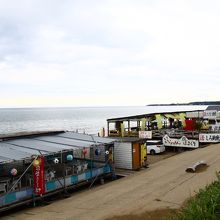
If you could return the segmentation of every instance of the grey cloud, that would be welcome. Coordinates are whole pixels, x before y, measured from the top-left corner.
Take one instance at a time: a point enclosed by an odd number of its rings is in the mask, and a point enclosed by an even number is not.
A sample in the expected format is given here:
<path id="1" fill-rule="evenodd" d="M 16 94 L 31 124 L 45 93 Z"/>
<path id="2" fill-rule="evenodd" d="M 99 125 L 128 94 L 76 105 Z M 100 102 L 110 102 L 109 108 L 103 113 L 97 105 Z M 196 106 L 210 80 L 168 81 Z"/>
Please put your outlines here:
<path id="1" fill-rule="evenodd" d="M 5 7 L 8 11 L 1 10 L 0 39 L 0 59 L 4 60 L 5 57 L 18 55 L 27 60 L 42 60 L 46 51 L 42 47 L 42 57 L 37 54 L 38 58 L 34 54 L 33 47 L 35 42 L 41 43 L 37 41 L 38 32 L 41 27 L 55 27 L 58 29 L 63 30 L 66 34 L 62 40 L 68 44 L 94 45 L 96 46 L 114 48 L 124 48 L 134 50 L 141 50 L 150 40 L 149 36 L 143 33 L 136 33 L 123 30 L 119 30 L 110 24 L 111 22 L 111 15 L 106 15 L 102 13 L 102 6 L 101 2 L 95 4 L 90 1 L 83 1 L 83 3 L 79 3 L 78 1 L 66 1 L 62 2 L 58 1 L 36 1 L 11 1 L 8 2 L 4 1 Z M 41 46 L 42 45 L 37 45 L 39 51 Z M 10 7 L 12 2 L 15 4 Z"/>
<path id="2" fill-rule="evenodd" d="M 151 92 L 156 85 L 166 91 L 161 96 L 165 97 L 168 85 L 175 83 L 177 87 L 186 86 L 188 79 L 196 80 L 199 75 L 199 71 L 207 70 L 203 72 L 207 77 L 201 77 L 201 84 L 194 87 L 201 88 L 209 78 L 208 73 L 212 65 L 217 78 L 219 71 L 219 64 L 217 59 L 213 62 L 219 53 L 215 42 L 219 39 L 218 29 L 211 29 L 210 25 L 204 25 L 202 20 L 199 24 L 200 15 L 195 19 L 194 11 L 187 14 L 191 1 L 185 1 L 183 10 L 177 1 L 169 1 L 165 3 L 161 1 L 139 1 L 123 0 L 95 1 L 87 0 L 77 1 L 67 0 L 63 1 L 57 0 L 0 0 L 0 89 L 0 93 L 34 94 L 42 96 L 47 93 L 55 94 L 59 93 L 63 95 L 72 94 L 92 94 L 97 93 L 104 94 L 113 91 L 139 91 L 139 95 L 146 96 L 147 91 Z M 204 54 L 209 54 L 201 58 L 195 46 L 197 42 L 197 35 L 202 38 L 205 31 L 198 32 L 195 28 L 190 26 L 191 22 L 196 25 L 197 29 L 202 26 L 210 29 L 207 39 L 211 39 L 209 35 L 216 36 L 217 40 L 208 42 L 205 37 L 203 41 L 207 48 Z M 198 12 L 202 6 L 202 12 L 206 11 L 204 2 L 197 1 L 198 9 L 194 6 Z M 151 14 L 145 17 L 145 7 Z M 7 73 L 10 77 L 1 77 L 2 73 Z M 208 4 L 211 12 L 214 5 Z M 169 22 L 176 24 L 175 29 Z M 183 13 L 179 16 L 175 17 L 177 13 Z M 209 44 L 213 44 L 211 52 Z M 196 42 L 191 41 L 193 36 Z M 216 83 L 211 84 L 217 88 Z M 185 33 L 188 38 L 184 39 Z M 170 16 L 167 11 L 172 12 Z M 162 6 L 166 5 L 166 10 Z M 206 70 L 204 66 L 207 62 Z"/>

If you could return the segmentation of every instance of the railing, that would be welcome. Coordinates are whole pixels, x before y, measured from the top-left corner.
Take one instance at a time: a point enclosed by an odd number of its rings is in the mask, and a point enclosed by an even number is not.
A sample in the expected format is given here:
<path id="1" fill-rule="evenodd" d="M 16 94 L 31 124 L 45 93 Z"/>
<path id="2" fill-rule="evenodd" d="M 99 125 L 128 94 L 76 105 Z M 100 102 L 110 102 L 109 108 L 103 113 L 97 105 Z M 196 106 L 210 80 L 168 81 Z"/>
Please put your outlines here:
<path id="1" fill-rule="evenodd" d="M 60 178 L 45 182 L 45 184 L 46 194 L 43 196 L 48 196 L 50 192 L 55 192 L 63 189 L 64 187 L 64 183 L 66 184 L 65 187 L 70 187 L 78 184 L 84 181 L 91 180 L 97 176 L 98 175 L 107 174 L 112 172 L 111 166 L 106 164 L 103 166 L 98 168 L 88 169 L 84 172 L 74 175 L 65 176 L 64 178 L 60 177 Z M 20 189 L 18 189 L 15 191 L 11 191 L 7 193 L 3 190 L 4 191 L 0 196 L 0 211 L 2 211 L 11 207 L 9 206 L 14 206 L 19 204 L 19 203 L 27 201 L 32 200 L 34 201 L 33 194 L 33 187 L 24 187 Z M 59 183 L 62 182 L 62 184 Z M 1 186 L 4 187 L 4 185 Z"/>

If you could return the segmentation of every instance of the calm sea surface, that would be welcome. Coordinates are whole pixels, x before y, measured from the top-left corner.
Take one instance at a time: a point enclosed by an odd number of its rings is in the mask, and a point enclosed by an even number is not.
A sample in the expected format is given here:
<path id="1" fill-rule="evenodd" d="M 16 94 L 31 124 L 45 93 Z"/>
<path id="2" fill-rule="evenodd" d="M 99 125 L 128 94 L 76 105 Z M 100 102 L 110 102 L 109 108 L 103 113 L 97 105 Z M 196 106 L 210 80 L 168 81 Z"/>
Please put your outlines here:
<path id="1" fill-rule="evenodd" d="M 102 127 L 107 127 L 107 122 L 105 121 L 109 118 L 128 116 L 132 115 L 149 113 L 156 112 L 172 111 L 185 110 L 194 110 L 205 109 L 207 106 L 161 106 L 157 107 L 151 106 L 143 106 L 139 107 L 88 107 L 78 108 L 80 107 L 72 108 L 14 108 L 0 109 L 0 134 L 8 134 L 20 132 L 46 131 L 51 130 L 69 130 L 74 131 L 85 132 L 91 134 L 97 134 Z"/>

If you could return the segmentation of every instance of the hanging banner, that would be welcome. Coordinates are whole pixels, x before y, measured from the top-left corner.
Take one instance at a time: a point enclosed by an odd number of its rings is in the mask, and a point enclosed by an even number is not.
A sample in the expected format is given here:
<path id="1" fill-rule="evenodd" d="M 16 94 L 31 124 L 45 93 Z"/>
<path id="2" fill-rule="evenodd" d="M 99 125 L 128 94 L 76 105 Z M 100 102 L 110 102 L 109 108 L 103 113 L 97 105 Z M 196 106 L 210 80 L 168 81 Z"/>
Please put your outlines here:
<path id="1" fill-rule="evenodd" d="M 139 131 L 139 138 L 148 139 L 152 139 L 152 131 Z"/>
<path id="2" fill-rule="evenodd" d="M 163 144 L 166 146 L 180 147 L 191 148 L 198 148 L 199 146 L 199 141 L 190 139 L 186 138 L 188 137 L 183 136 L 179 139 L 171 138 L 167 135 L 166 134 L 163 138 Z"/>
<path id="3" fill-rule="evenodd" d="M 199 136 L 199 142 L 204 143 L 215 143 L 220 142 L 220 133 L 208 133 L 210 134 L 206 133 L 200 133 Z"/>
<path id="4" fill-rule="evenodd" d="M 45 166 L 45 160 L 43 156 L 41 156 L 39 157 L 33 161 L 33 171 L 34 187 L 34 194 L 37 195 L 41 195 L 45 193 L 45 169 L 44 164 Z"/>

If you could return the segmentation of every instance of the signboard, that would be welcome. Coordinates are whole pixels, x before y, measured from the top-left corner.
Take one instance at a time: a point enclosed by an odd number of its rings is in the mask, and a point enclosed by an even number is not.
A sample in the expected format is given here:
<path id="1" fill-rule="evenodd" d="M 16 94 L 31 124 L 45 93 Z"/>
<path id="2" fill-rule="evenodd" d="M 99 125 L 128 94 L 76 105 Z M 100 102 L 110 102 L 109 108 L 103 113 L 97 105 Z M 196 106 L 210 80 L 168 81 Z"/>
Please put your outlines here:
<path id="1" fill-rule="evenodd" d="M 166 146 L 178 147 L 191 148 L 198 148 L 199 146 L 199 141 L 195 140 L 189 139 L 188 138 L 184 136 L 179 139 L 171 138 L 167 135 L 166 134 L 163 138 L 163 144 Z"/>
<path id="2" fill-rule="evenodd" d="M 45 164 L 45 160 L 43 156 L 39 156 L 38 158 L 33 161 L 33 171 L 34 187 L 34 194 L 37 195 L 41 195 L 45 193 L 45 170 L 44 166 Z"/>
<path id="3" fill-rule="evenodd" d="M 204 119 L 216 119 L 217 113 L 217 111 L 215 110 L 207 110 L 205 111 L 204 112 Z"/>
<path id="4" fill-rule="evenodd" d="M 152 139 L 152 131 L 139 131 L 139 138 L 148 139 Z"/>
<path id="5" fill-rule="evenodd" d="M 220 142 L 220 133 L 213 133 L 207 134 L 209 133 L 203 133 L 205 134 L 200 133 L 199 136 L 199 142 L 204 143 L 215 143 Z"/>
<path id="6" fill-rule="evenodd" d="M 193 112 L 186 112 L 186 118 L 203 118 L 204 114 L 204 112 L 202 111 L 195 111 Z"/>
<path id="7" fill-rule="evenodd" d="M 220 124 L 216 124 L 214 125 L 210 125 L 209 127 L 211 131 L 219 132 L 220 130 Z"/>

